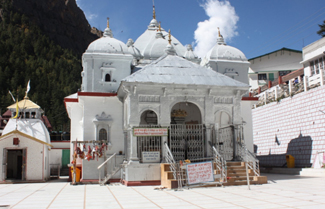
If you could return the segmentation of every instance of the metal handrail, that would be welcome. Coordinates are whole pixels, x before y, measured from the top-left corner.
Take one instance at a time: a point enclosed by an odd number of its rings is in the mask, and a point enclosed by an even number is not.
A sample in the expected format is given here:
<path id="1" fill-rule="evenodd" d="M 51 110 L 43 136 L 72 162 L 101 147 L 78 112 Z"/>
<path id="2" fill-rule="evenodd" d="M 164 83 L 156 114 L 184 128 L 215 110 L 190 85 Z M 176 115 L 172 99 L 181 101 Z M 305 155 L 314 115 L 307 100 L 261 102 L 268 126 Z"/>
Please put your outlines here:
<path id="1" fill-rule="evenodd" d="M 182 189 L 182 171 L 180 167 L 175 161 L 173 155 L 170 150 L 168 146 L 167 142 L 165 142 L 165 159 L 168 164 L 169 164 L 170 168 L 170 169 L 173 173 L 174 180 L 175 179 L 176 179 L 178 183 L 178 190 L 181 191 Z"/>
<path id="2" fill-rule="evenodd" d="M 108 161 L 116 155 L 116 153 L 115 153 L 111 156 L 100 165 L 99 165 L 97 169 L 101 169 L 101 167 L 105 165 Z"/>
<path id="3" fill-rule="evenodd" d="M 216 149 L 213 145 L 212 147 L 214 156 L 216 165 L 216 167 L 219 171 L 221 175 L 220 181 L 221 179 L 223 184 L 227 182 L 227 165 L 226 161 Z"/>
<path id="4" fill-rule="evenodd" d="M 176 179 L 177 175 L 176 174 L 177 170 L 176 167 L 176 163 L 172 154 L 167 144 L 167 142 L 163 143 L 165 144 L 165 159 L 168 164 L 170 164 L 170 168 L 173 173 L 174 178 Z"/>
<path id="5" fill-rule="evenodd" d="M 259 161 L 253 153 L 246 148 L 245 144 L 243 144 L 239 142 L 237 142 L 237 143 L 239 150 L 240 156 L 247 164 L 250 169 L 254 171 L 255 176 L 260 176 Z"/>
<path id="6" fill-rule="evenodd" d="M 107 159 L 100 165 L 96 168 L 99 170 L 99 184 L 103 185 L 105 181 L 108 181 L 104 179 L 103 183 L 102 181 L 101 183 L 101 168 L 114 158 L 115 159 L 114 168 L 116 167 L 116 154 L 118 153 L 115 153 Z M 106 175 L 106 171 L 105 174 L 103 175 Z"/>

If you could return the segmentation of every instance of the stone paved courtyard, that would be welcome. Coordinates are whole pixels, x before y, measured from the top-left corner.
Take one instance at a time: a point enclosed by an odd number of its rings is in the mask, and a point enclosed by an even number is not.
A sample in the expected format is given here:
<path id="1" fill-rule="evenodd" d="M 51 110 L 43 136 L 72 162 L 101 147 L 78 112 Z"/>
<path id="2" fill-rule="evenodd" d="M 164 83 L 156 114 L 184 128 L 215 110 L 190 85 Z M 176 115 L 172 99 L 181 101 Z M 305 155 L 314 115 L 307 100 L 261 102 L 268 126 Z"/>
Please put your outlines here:
<path id="1" fill-rule="evenodd" d="M 325 208 L 325 177 L 303 177 L 290 175 L 268 174 L 268 184 L 260 185 L 251 185 L 250 190 L 245 186 L 198 188 L 186 189 L 182 191 L 166 190 L 157 190 L 155 186 L 133 187 L 128 187 L 115 183 L 111 185 L 101 186 L 93 184 L 72 186 L 69 183 L 60 181 L 53 181 L 45 183 L 21 184 L 0 184 L 0 208 L 59 208 L 63 209 L 68 208 L 168 208 L 240 208 Z"/>

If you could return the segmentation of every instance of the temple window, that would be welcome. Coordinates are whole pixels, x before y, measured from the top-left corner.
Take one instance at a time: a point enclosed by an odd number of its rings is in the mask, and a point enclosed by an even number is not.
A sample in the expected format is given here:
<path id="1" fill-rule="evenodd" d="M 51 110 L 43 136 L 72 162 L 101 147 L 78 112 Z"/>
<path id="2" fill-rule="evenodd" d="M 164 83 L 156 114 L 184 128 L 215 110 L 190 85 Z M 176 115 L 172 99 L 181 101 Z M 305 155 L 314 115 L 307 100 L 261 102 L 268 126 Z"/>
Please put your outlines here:
<path id="1" fill-rule="evenodd" d="M 107 135 L 108 136 L 107 134 L 107 130 L 103 128 L 102 127 L 99 131 L 99 140 L 102 141 L 107 141 L 107 137 L 108 139 Z"/>
<path id="2" fill-rule="evenodd" d="M 106 74 L 105 77 L 105 82 L 111 82 L 111 78 L 110 74 Z"/>

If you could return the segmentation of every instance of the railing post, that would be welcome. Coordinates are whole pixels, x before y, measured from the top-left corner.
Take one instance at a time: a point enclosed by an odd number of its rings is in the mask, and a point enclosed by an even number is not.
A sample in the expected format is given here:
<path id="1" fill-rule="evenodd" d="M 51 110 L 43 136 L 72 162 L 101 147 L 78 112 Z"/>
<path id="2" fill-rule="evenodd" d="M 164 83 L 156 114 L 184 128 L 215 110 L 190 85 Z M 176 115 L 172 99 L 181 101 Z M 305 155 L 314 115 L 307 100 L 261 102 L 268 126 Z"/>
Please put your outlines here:
<path id="1" fill-rule="evenodd" d="M 272 81 L 269 80 L 268 83 L 268 88 L 270 89 L 272 86 Z"/>
<path id="2" fill-rule="evenodd" d="M 324 74 L 323 69 L 320 69 L 320 86 L 323 86 L 324 84 Z"/>
<path id="3" fill-rule="evenodd" d="M 293 88 L 292 81 L 293 80 L 289 80 L 289 95 L 292 96 L 293 94 L 292 90 L 293 92 L 293 90 L 292 86 Z"/>
<path id="4" fill-rule="evenodd" d="M 303 80 L 304 82 L 304 90 L 306 93 L 308 86 L 308 77 L 309 76 L 305 75 Z"/>
<path id="5" fill-rule="evenodd" d="M 302 81 L 301 76 L 298 76 L 298 83 L 301 83 Z"/>
<path id="6" fill-rule="evenodd" d="M 248 164 L 247 166 L 248 162 L 245 162 L 246 171 L 246 175 L 247 179 L 248 190 L 250 190 L 250 183 L 248 171 Z"/>
<path id="7" fill-rule="evenodd" d="M 275 99 L 277 102 L 278 96 L 278 86 L 275 86 Z"/>
<path id="8" fill-rule="evenodd" d="M 278 85 L 282 84 L 282 76 L 279 76 L 278 79 Z"/>

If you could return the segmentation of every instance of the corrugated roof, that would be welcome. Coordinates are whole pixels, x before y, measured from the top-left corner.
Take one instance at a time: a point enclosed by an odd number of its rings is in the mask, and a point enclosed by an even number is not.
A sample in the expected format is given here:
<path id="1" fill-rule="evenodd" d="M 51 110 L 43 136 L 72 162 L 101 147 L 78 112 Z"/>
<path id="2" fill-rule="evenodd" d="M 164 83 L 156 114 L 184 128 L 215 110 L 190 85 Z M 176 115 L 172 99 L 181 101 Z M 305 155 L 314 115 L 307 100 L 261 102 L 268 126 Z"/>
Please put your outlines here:
<path id="1" fill-rule="evenodd" d="M 216 72 L 211 69 L 206 68 L 180 57 L 173 55 L 165 55 L 157 60 L 131 75 L 122 80 L 128 82 L 138 82 L 151 83 L 170 84 L 198 85 L 221 86 L 227 86 L 244 87 L 248 87 L 248 85 L 230 78 L 230 77 L 224 75 Z"/>

